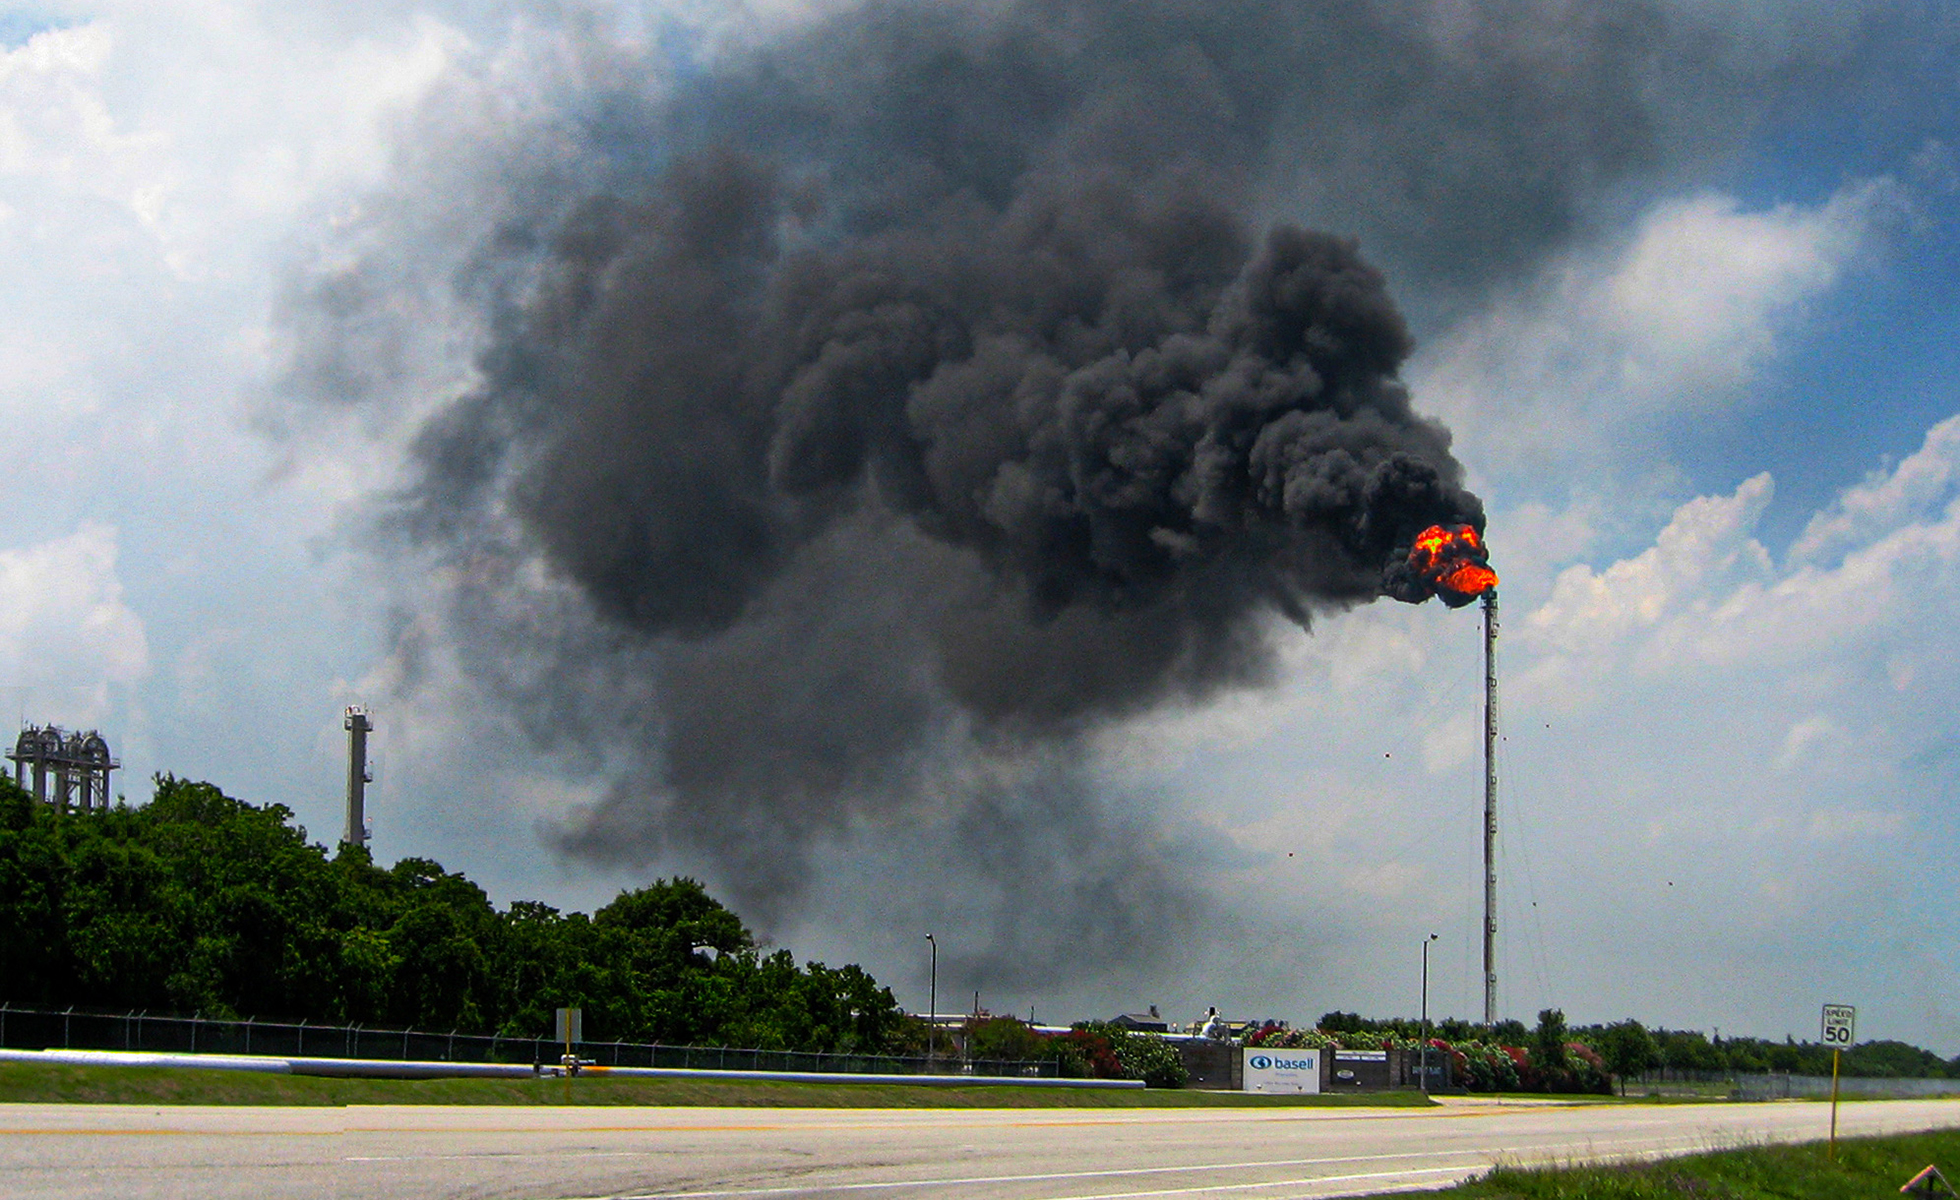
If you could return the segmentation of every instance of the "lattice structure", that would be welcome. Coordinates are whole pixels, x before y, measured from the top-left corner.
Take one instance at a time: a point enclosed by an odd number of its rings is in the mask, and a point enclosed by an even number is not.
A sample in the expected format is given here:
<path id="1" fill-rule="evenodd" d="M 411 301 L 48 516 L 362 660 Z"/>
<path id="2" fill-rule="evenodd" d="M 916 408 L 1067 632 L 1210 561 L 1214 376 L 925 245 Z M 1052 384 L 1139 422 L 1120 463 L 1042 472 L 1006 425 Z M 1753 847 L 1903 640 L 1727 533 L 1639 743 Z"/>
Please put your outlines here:
<path id="1" fill-rule="evenodd" d="M 37 799 L 65 810 L 73 806 L 84 811 L 107 808 L 110 801 L 110 775 L 122 765 L 115 759 L 102 735 L 96 730 L 68 732 L 54 726 L 31 726 L 21 732 L 14 749 L 5 755 L 15 764 L 15 783 L 24 788 L 30 787 Z"/>

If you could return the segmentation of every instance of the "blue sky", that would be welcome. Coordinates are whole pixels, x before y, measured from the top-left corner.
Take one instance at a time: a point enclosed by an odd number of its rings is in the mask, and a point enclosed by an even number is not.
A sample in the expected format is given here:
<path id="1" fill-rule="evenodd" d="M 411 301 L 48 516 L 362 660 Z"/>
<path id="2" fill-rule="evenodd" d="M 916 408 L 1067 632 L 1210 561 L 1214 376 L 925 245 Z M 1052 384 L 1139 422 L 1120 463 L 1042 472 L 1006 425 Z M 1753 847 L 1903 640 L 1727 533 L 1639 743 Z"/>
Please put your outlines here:
<path id="1" fill-rule="evenodd" d="M 1960 663 L 1949 649 L 1960 598 L 1960 385 L 1960 97 L 1953 16 L 1931 5 L 1898 7 L 1729 148 L 1688 155 L 1504 285 L 1430 323 L 1406 374 L 1422 407 L 1444 418 L 1491 512 L 1490 540 L 1505 583 L 1504 1009 L 1808 1037 L 1823 1001 L 1860 1003 L 1862 1032 L 1960 1053 L 1955 757 L 1960 755 Z M 609 764 L 542 757 L 461 658 L 444 618 L 444 580 L 366 546 L 356 532 L 402 472 L 402 449 L 429 397 L 453 393 L 479 331 L 446 284 L 496 210 L 506 124 L 590 106 L 619 80 L 566 48 L 562 6 L 360 3 L 326 16 L 253 0 L 188 0 L 167 6 L 107 1 L 0 10 L 0 398 L 13 468 L 0 483 L 0 699 L 24 719 L 103 728 L 122 755 L 131 800 L 158 770 L 214 780 L 245 799 L 285 802 L 323 840 L 339 829 L 340 706 L 361 700 L 377 710 L 376 853 L 432 856 L 513 897 L 586 908 L 639 878 L 556 858 L 538 832 L 603 792 Z M 1412 1012 L 1419 939 L 1441 931 L 1432 1007 L 1471 1016 L 1477 1007 L 1477 643 L 1474 613 L 1375 605 L 1288 635 L 1277 684 L 1104 730 L 1096 762 L 1111 801 L 1196 869 L 1223 920 L 1165 933 L 1192 946 L 1179 968 L 999 993 L 972 979 L 995 1007 L 1087 1016 L 1144 1006 L 1306 1019 L 1330 1008 Z M 930 822 L 829 845 L 804 921 L 770 932 L 800 953 L 863 964 L 923 1004 L 917 940 L 863 901 L 873 888 L 911 889 L 958 945 L 960 905 L 904 849 L 951 834 Z M 390 404 L 298 413 L 285 400 L 293 278 L 414 228 L 363 363 L 386 361 Z M 612 48 L 656 79 L 708 69 L 674 47 L 783 36 L 824 6 L 643 5 L 648 21 L 688 32 Z M 1710 4 L 1727 27 L 1787 40 L 1802 17 Z M 645 872 L 715 874 L 715 863 L 677 855 Z"/>

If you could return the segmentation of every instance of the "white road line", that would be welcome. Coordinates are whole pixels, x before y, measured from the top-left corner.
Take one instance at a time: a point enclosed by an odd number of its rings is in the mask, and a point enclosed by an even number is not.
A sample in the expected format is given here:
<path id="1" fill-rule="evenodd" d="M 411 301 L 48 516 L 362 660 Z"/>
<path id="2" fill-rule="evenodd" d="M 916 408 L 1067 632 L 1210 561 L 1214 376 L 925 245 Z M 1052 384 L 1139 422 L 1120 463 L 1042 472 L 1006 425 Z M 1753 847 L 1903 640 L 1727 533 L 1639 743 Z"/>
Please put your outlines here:
<path id="1" fill-rule="evenodd" d="M 887 1189 L 906 1187 L 976 1186 L 1006 1183 L 1041 1182 L 1243 1169 L 1270 1169 L 1388 1161 L 1405 1159 L 1466 1158 L 1482 1160 L 1488 1156 L 1479 1150 L 1413 1152 L 1213 1164 L 1178 1165 L 976 1177 L 962 1177 L 831 1184 L 816 1184 L 687 1192 L 647 1193 L 665 1200 L 699 1200 L 703 1198 L 776 1195 L 813 1191 L 841 1191 Z M 645 1196 L 609 1193 L 597 1196 L 563 1197 L 558 1200 L 645 1200 Z M 345 1161 L 389 1161 L 391 1160 L 350 1158 Z M 398 1161 L 412 1161 L 415 1156 L 404 1156 Z M 552 1157 L 547 1151 L 537 1156 Z M 432 1156 L 428 1158 L 466 1156 Z"/>
<path id="2" fill-rule="evenodd" d="M 1192 1187 L 1114 1193 L 1102 1193 L 1055 1198 L 1055 1200 L 1137 1200 L 1141 1198 L 1294 1187 L 1312 1187 L 1325 1184 L 1345 1184 L 1378 1180 L 1405 1179 L 1413 1176 L 1464 1173 L 1475 1168 L 1459 1167 L 1416 1168 L 1393 1171 L 1277 1180 L 1266 1182 L 1203 1185 Z M 622 1200 L 640 1200 L 640 1198 L 622 1198 Z"/>
<path id="3" fill-rule="evenodd" d="M 1227 1163 L 1105 1169 L 1089 1171 L 818 1185 L 652 1194 L 672 1200 L 687 1198 L 761 1196 L 813 1190 L 861 1190 L 919 1186 L 975 1186 L 1000 1183 L 1033 1182 L 1245 1169 L 1270 1169 L 1355 1163 L 1372 1163 L 1411 1159 L 1468 1158 L 1483 1161 L 1494 1159 L 1485 1149 L 1462 1149 Z M 344 1163 L 374 1163 L 428 1161 L 466 1161 L 475 1159 L 657 1157 L 657 1151 L 569 1152 L 548 1149 L 536 1151 L 489 1151 L 465 1154 L 423 1154 L 343 1156 Z M 1551 1153 L 1570 1155 L 1577 1149 L 1589 1160 L 1610 1151 L 1678 1146 L 1685 1153 L 1701 1147 L 1679 1145 L 1677 1138 L 1628 1138 L 1576 1147 L 1569 1143 L 1505 1148 L 1496 1159 Z M 642 1200 L 638 1197 L 610 1193 L 597 1196 L 563 1197 L 558 1200 Z"/>
<path id="4" fill-rule="evenodd" d="M 547 1150 L 530 1152 L 520 1151 L 506 1152 L 500 1151 L 470 1154 L 376 1155 L 343 1157 L 342 1163 L 379 1163 L 437 1161 L 471 1161 L 481 1159 L 500 1159 L 545 1158 L 553 1160 L 657 1157 L 656 1153 L 649 1151 L 585 1152 L 568 1152 Z"/>
<path id="5" fill-rule="evenodd" d="M 1057 1200 L 1135 1200 L 1139 1198 L 1267 1189 L 1407 1178 L 1420 1175 L 1454 1174 L 1474 1170 L 1475 1166 L 1454 1166 L 1276 1180 L 1250 1183 L 1217 1184 L 1113 1193 L 1095 1193 L 1053 1198 Z M 775 1195 L 790 1193 L 815 1193 L 873 1188 L 932 1187 L 951 1182 L 1011 1182 L 1011 1179 L 996 1181 L 981 1180 L 967 1181 L 919 1180 L 875 1184 L 817 1185 L 731 1191 L 636 1193 L 589 1199 L 594 1200 L 702 1200 L 706 1198 Z M 1044 1178 L 1063 1179 L 1074 1177 L 1072 1173 L 1047 1177 L 1037 1176 L 1014 1177 L 1039 1181 Z M 1092 1172 L 1083 1174 L 1110 1174 L 1114 1173 Z"/>
<path id="6" fill-rule="evenodd" d="M 598 1196 L 568 1197 L 560 1200 L 711 1200 L 729 1197 L 752 1197 L 821 1192 L 840 1192 L 1044 1182 L 1245 1169 L 1267 1169 L 1318 1165 L 1352 1160 L 1338 1158 L 1117 1169 L 978 1177 L 935 1178 L 828 1184 L 812 1183 L 754 1188 L 741 1188 L 683 1192 L 613 1193 Z M 1449 1152 L 1452 1157 L 1477 1157 L 1477 1151 Z M 1433 1157 L 1429 1155 L 1397 1155 L 1379 1157 Z M 1158 1193 L 1124 1193 L 1141 1195 Z"/>
<path id="7" fill-rule="evenodd" d="M 1149 1196 L 1347 1181 L 1463 1171 L 1495 1162 L 1487 1150 L 1469 1149 L 1370 1155 L 1027 1174 L 979 1177 L 955 1177 L 826 1184 L 821 1183 L 679 1192 L 611 1193 L 596 1196 L 566 1197 L 560 1200 L 721 1200 L 729 1198 L 921 1188 L 1051 1182 L 1147 1175 L 1306 1167 L 1409 1159 L 1468 1158 L 1474 1162 L 1450 1167 L 1418 1168 L 1342 1176 L 1326 1176 L 1251 1184 L 1219 1184 L 1190 1188 L 1114 1193 L 1112 1197 Z M 1584 1149 L 1587 1160 L 1599 1157 L 1602 1151 L 1644 1145 L 1650 1148 L 1675 1144 L 1675 1139 L 1642 1138 L 1590 1144 Z M 1572 1154 L 1576 1148 L 1566 1142 L 1552 1145 L 1509 1148 L 1500 1157 L 1549 1153 Z M 1103 1200 L 1102 1196 L 1068 1197 L 1068 1200 Z M 1686 1153 L 1694 1147 L 1680 1147 Z"/>

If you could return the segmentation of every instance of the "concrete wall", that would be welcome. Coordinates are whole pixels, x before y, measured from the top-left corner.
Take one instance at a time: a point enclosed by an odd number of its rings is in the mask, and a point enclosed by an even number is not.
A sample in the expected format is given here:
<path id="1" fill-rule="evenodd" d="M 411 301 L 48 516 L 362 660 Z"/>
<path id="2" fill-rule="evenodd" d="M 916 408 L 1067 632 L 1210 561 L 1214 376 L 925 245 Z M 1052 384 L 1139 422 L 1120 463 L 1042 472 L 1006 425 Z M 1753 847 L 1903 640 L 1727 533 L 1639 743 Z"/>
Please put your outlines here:
<path id="1" fill-rule="evenodd" d="M 1210 1090 L 1240 1090 L 1243 1086 L 1243 1063 L 1238 1043 L 1212 1039 L 1184 1039 L 1173 1042 L 1189 1074 L 1189 1087 Z"/>

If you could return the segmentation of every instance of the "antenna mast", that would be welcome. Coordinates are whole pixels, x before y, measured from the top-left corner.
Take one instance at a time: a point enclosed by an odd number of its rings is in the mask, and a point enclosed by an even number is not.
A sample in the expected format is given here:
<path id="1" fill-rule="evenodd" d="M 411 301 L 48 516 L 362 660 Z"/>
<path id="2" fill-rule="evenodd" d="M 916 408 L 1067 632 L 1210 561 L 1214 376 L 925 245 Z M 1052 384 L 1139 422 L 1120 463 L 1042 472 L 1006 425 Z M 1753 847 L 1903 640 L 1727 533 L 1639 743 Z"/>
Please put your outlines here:
<path id="1" fill-rule="evenodd" d="M 1484 741 L 1485 745 L 1484 845 L 1484 920 L 1483 943 L 1484 984 L 1484 1024 L 1487 1029 L 1496 1022 L 1496 969 L 1495 965 L 1496 897 L 1497 774 L 1495 757 L 1498 725 L 1498 694 L 1495 656 L 1498 624 L 1496 591 L 1492 588 L 1483 592 L 1485 671 Z"/>

